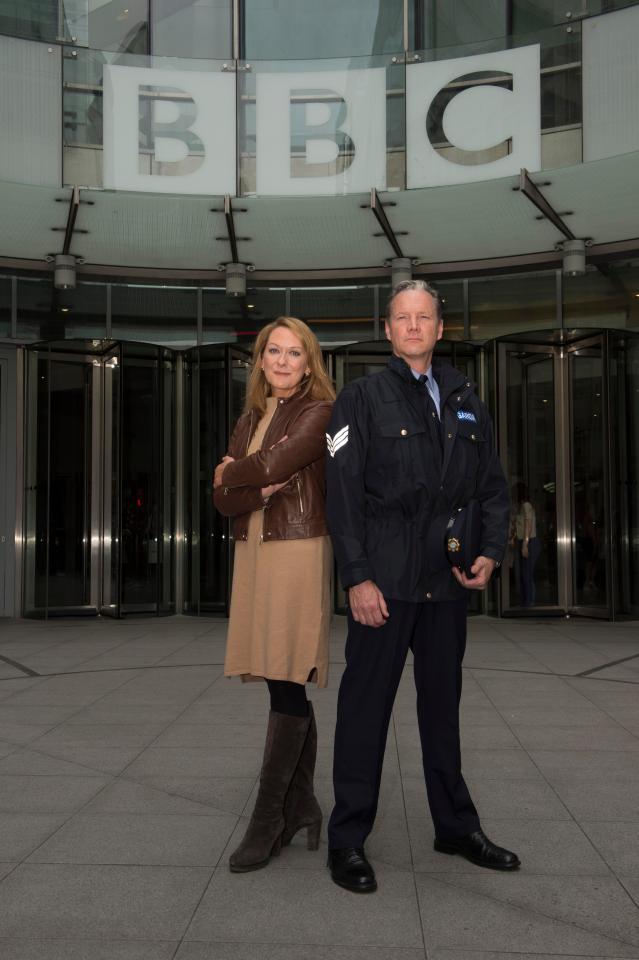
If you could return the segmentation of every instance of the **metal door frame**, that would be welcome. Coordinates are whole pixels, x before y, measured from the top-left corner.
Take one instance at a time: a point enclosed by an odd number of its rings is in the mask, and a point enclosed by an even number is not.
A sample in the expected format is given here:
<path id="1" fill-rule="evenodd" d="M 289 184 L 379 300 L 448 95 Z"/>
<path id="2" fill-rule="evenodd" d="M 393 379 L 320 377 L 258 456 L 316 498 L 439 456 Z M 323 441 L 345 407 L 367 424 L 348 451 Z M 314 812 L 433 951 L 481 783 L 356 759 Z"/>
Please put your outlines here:
<path id="1" fill-rule="evenodd" d="M 16 440 L 18 415 L 17 380 L 17 367 L 18 357 L 16 349 L 0 349 L 0 492 L 0 575 L 0 617 L 11 617 L 15 615 L 17 570 L 16 565 L 16 503 L 19 456 Z"/>

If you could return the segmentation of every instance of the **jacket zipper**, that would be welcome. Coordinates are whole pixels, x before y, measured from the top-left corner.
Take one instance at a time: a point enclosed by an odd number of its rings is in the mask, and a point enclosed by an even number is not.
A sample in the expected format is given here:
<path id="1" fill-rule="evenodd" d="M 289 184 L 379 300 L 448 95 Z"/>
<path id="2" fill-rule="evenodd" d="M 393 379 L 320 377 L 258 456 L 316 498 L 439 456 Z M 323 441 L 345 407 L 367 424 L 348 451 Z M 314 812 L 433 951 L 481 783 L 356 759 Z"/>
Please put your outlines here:
<path id="1" fill-rule="evenodd" d="M 249 430 L 247 438 L 246 449 L 246 455 L 248 455 L 248 452 L 252 435 L 253 411 L 251 409 Z"/>
<path id="2" fill-rule="evenodd" d="M 297 485 L 299 502 L 300 512 L 300 519 L 303 515 L 303 505 L 300 479 L 298 473 L 297 478 Z"/>

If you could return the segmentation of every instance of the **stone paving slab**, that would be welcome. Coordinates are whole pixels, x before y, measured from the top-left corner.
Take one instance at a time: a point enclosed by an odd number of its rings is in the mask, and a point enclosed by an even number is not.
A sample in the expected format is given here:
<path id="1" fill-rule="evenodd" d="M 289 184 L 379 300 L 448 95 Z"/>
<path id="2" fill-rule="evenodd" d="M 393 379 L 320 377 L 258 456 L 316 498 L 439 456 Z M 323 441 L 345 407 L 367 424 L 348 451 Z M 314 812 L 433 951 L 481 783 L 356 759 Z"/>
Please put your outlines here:
<path id="1" fill-rule="evenodd" d="M 267 869 L 240 876 L 229 873 L 226 859 L 243 834 L 255 800 L 268 708 L 266 687 L 223 678 L 224 619 L 175 617 L 158 619 L 0 623 L 0 654 L 45 676 L 0 676 L 0 957 L 5 960 L 355 960 L 639 960 L 639 658 L 614 666 L 613 661 L 639 653 L 639 625 L 592 622 L 471 619 L 461 712 L 464 771 L 488 835 L 519 852 L 524 864 L 517 874 L 492 873 L 432 850 L 433 831 L 424 786 L 410 661 L 400 683 L 387 745 L 378 816 L 366 848 L 377 869 L 380 888 L 375 896 L 357 897 L 331 884 L 326 868 L 326 821 L 332 802 L 331 765 L 337 691 L 343 666 L 344 620 L 335 617 L 331 633 L 331 669 L 328 689 L 310 690 L 320 731 L 316 791 L 325 815 L 320 850 L 308 853 L 303 830 Z"/>

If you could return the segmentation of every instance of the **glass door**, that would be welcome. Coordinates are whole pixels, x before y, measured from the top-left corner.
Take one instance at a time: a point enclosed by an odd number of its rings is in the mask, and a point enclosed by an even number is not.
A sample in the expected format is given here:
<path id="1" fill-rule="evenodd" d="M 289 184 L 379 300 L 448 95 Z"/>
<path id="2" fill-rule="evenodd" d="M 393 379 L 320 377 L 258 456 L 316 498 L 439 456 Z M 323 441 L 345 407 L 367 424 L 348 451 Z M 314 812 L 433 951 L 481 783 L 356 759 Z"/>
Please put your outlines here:
<path id="1" fill-rule="evenodd" d="M 619 577 L 625 563 L 628 570 L 632 551 L 633 483 L 633 459 L 636 445 L 631 426 L 634 398 L 628 403 L 628 380 L 633 375 L 632 334 L 622 338 L 615 367 L 611 367 L 609 341 L 620 342 L 615 332 L 537 332 L 525 342 L 523 335 L 498 344 L 498 433 L 500 454 L 511 489 L 511 530 L 507 556 L 501 574 L 501 613 L 508 615 L 571 614 L 607 618 L 621 614 L 624 605 L 632 608 L 632 577 Z M 625 556 L 620 558 L 620 544 L 625 544 Z M 620 589 L 626 599 L 620 603 Z"/>
<path id="2" fill-rule="evenodd" d="M 507 478 L 511 497 L 511 521 L 508 546 L 501 578 L 502 593 L 501 602 L 502 612 L 507 614 L 536 611 L 560 612 L 559 592 L 556 446 L 557 440 L 555 427 L 557 380 L 555 351 L 544 346 L 502 345 L 499 394 L 499 421 L 501 425 L 500 454 Z"/>
<path id="3" fill-rule="evenodd" d="M 604 337 L 599 336 L 567 348 L 570 422 L 569 426 L 571 481 L 570 492 L 572 569 L 571 584 L 571 605 L 576 612 L 592 616 L 607 617 L 610 604 L 611 577 L 609 519 L 607 506 L 609 502 L 609 474 L 606 442 L 608 415 L 605 399 L 604 370 Z"/>
<path id="4" fill-rule="evenodd" d="M 73 613 L 95 613 L 97 608 L 97 584 L 92 578 L 92 512 L 97 502 L 95 487 L 93 427 L 95 370 L 92 358 L 83 353 L 60 353 L 52 346 L 29 351 L 27 359 L 27 447 L 25 496 L 26 520 L 24 613 L 28 616 L 52 616 Z"/>
<path id="5" fill-rule="evenodd" d="M 143 344 L 123 343 L 121 347 L 120 391 L 119 504 L 121 534 L 119 548 L 120 613 L 152 613 L 163 614 L 174 612 L 175 602 L 174 583 L 175 475 L 174 452 L 174 358 L 170 350 Z"/>
<path id="6" fill-rule="evenodd" d="M 611 331 L 608 335 L 609 405 L 609 428 L 606 433 L 611 462 L 611 520 L 613 548 L 611 552 L 612 567 L 611 576 L 613 604 L 619 616 L 639 618 L 639 333 Z"/>
<path id="7" fill-rule="evenodd" d="M 189 350 L 185 357 L 184 378 L 184 448 L 185 518 L 184 613 L 228 613 L 232 573 L 232 523 L 214 509 L 212 498 L 212 483 L 214 468 L 225 454 L 232 429 L 242 412 L 249 366 L 249 356 L 241 350 L 223 345 L 210 345 Z"/>

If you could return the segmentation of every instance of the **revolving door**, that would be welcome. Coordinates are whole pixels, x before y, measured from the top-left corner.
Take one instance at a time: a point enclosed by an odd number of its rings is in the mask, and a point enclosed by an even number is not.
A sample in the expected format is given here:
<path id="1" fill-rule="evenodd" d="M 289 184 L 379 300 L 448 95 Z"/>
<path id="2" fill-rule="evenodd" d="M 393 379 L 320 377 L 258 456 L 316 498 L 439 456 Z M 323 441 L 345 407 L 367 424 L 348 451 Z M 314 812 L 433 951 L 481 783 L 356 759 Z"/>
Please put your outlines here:
<path id="1" fill-rule="evenodd" d="M 95 614 L 118 616 L 130 613 L 165 614 L 175 611 L 174 529 L 175 525 L 175 360 L 170 350 L 143 344 L 96 341 L 66 341 L 35 345 L 26 350 L 25 405 L 26 444 L 24 498 L 25 512 L 23 615 L 37 617 Z"/>
<path id="2" fill-rule="evenodd" d="M 500 454 L 511 490 L 512 515 L 509 547 L 501 575 L 501 613 L 505 615 L 580 615 L 610 619 L 639 614 L 639 336 L 630 332 L 578 330 L 509 337 L 495 344 L 496 358 L 497 430 Z"/>

